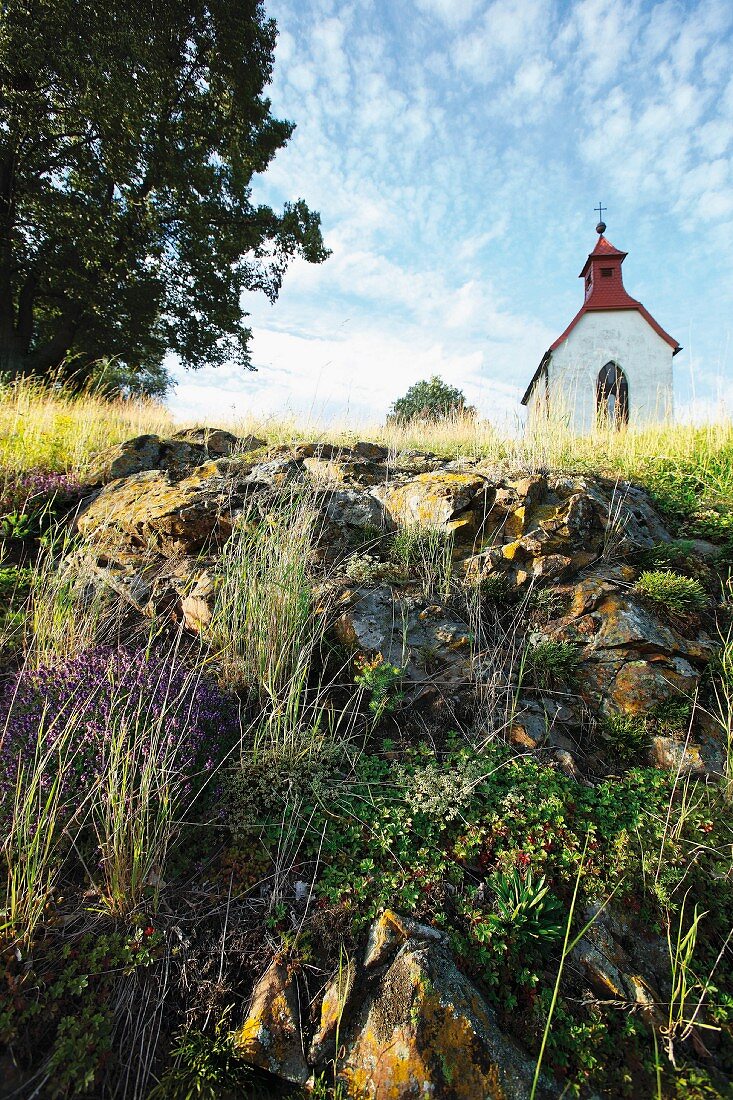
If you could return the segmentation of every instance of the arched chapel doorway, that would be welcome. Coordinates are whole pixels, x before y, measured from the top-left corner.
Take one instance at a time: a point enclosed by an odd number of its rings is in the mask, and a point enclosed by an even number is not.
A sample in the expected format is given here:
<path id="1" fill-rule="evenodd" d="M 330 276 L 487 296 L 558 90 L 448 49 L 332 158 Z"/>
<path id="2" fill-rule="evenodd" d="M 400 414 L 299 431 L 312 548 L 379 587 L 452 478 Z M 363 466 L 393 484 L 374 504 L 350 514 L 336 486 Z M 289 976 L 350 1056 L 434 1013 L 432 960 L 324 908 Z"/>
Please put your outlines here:
<path id="1" fill-rule="evenodd" d="M 628 393 L 628 384 L 623 370 L 615 363 L 610 361 L 599 372 L 596 389 L 596 402 L 597 416 L 599 423 L 618 428 L 627 425 L 629 416 Z"/>

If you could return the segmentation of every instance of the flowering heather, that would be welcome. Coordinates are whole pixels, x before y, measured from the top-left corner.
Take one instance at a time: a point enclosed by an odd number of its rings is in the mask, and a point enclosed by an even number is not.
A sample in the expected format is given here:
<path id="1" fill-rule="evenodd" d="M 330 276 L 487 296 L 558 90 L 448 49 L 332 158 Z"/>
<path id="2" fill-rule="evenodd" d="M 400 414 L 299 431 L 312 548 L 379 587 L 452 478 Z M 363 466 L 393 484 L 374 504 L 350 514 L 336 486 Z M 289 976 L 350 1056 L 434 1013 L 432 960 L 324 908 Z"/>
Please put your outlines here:
<path id="1" fill-rule="evenodd" d="M 77 492 L 81 484 L 75 475 L 56 472 L 46 472 L 38 470 L 13 474 L 6 474 L 0 484 L 0 515 L 15 511 L 22 511 L 30 508 L 35 511 L 55 502 L 64 503 Z"/>
<path id="2" fill-rule="evenodd" d="M 127 648 L 99 648 L 54 666 L 20 672 L 0 696 L 0 818 L 6 817 L 12 807 L 19 767 L 32 768 L 41 732 L 45 752 L 64 744 L 60 801 L 72 809 L 80 805 L 101 781 L 109 759 L 110 744 L 114 736 L 130 747 L 130 759 L 149 762 L 151 752 L 178 796 L 179 803 L 190 791 L 196 775 L 209 772 L 215 767 L 218 746 L 229 739 L 237 727 L 235 708 L 214 684 L 159 655 Z M 54 776 L 44 776 L 44 784 L 49 788 Z"/>

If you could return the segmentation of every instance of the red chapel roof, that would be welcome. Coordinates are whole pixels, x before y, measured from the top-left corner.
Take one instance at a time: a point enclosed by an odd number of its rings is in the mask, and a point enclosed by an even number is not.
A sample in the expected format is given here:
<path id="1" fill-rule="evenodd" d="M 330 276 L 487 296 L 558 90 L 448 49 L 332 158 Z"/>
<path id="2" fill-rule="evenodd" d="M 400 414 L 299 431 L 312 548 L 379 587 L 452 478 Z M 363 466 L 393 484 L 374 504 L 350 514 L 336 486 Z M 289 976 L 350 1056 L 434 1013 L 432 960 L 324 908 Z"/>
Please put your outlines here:
<path id="1" fill-rule="evenodd" d="M 549 350 L 553 351 L 564 341 L 585 313 L 596 311 L 609 311 L 632 310 L 638 311 L 659 336 L 672 347 L 674 353 L 681 350 L 679 343 L 661 327 L 641 303 L 630 296 L 623 286 L 621 266 L 627 254 L 619 250 L 603 236 L 600 236 L 593 250 L 589 255 L 579 277 L 586 279 L 586 298 L 581 308 L 566 329 L 551 346 Z"/>

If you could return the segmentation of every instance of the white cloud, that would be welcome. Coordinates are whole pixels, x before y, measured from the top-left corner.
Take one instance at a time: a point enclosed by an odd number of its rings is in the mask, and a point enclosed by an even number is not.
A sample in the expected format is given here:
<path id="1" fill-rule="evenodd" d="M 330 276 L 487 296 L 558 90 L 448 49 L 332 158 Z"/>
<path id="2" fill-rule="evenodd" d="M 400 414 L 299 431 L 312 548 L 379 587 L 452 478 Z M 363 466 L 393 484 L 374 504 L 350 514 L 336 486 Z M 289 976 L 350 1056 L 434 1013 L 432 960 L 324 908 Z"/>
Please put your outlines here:
<path id="1" fill-rule="evenodd" d="M 488 413 L 514 408 L 545 347 L 561 332 L 581 302 L 575 279 L 586 250 L 599 194 L 610 209 L 611 240 L 630 250 L 642 287 L 678 335 L 677 318 L 709 319 L 712 334 L 733 306 L 724 253 L 727 241 L 733 247 L 733 185 L 729 150 L 733 118 L 733 51 L 728 25 L 733 8 L 722 0 L 490 0 L 415 0 L 414 5 L 388 5 L 388 0 L 268 0 L 281 31 L 272 94 L 275 112 L 298 123 L 294 136 L 255 188 L 256 199 L 274 204 L 301 195 L 321 214 L 332 257 L 321 267 L 295 262 L 276 306 L 250 303 L 257 374 L 242 377 L 227 369 L 184 377 L 175 401 L 178 408 L 247 406 L 273 413 L 289 405 L 305 415 L 311 407 L 328 414 L 347 407 L 360 418 L 381 418 L 391 402 L 419 378 L 439 372 Z M 713 373 L 700 385 L 714 391 Z"/>

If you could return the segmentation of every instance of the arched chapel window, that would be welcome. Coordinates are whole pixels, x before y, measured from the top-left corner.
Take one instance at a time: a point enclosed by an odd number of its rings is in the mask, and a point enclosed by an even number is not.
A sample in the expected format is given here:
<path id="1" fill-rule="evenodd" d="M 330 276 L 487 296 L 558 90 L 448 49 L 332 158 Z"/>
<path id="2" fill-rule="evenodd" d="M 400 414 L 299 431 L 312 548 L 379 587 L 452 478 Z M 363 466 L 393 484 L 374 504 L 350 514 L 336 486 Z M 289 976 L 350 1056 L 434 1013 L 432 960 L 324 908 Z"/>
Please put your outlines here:
<path id="1" fill-rule="evenodd" d="M 608 362 L 599 372 L 596 389 L 596 402 L 598 419 L 600 423 L 619 428 L 627 424 L 629 415 L 628 402 L 628 385 L 624 372 L 615 362 Z"/>

